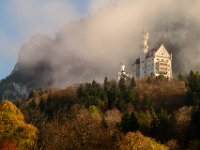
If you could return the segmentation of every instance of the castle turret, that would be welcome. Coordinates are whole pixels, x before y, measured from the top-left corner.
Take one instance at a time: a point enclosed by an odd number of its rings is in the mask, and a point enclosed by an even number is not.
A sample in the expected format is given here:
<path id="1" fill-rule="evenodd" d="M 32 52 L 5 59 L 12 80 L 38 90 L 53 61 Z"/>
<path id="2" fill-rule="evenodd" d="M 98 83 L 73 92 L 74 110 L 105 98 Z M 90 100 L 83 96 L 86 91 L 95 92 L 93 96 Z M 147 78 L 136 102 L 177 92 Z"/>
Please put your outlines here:
<path id="1" fill-rule="evenodd" d="M 146 54 L 147 54 L 149 47 L 148 43 L 149 37 L 149 33 L 147 32 L 143 32 L 143 53 Z"/>
<path id="2" fill-rule="evenodd" d="M 145 77 L 146 75 L 146 56 L 148 52 L 149 46 L 148 47 L 149 33 L 147 32 L 143 32 L 142 36 L 143 38 L 142 50 L 143 50 L 142 54 L 140 56 L 140 77 Z"/>

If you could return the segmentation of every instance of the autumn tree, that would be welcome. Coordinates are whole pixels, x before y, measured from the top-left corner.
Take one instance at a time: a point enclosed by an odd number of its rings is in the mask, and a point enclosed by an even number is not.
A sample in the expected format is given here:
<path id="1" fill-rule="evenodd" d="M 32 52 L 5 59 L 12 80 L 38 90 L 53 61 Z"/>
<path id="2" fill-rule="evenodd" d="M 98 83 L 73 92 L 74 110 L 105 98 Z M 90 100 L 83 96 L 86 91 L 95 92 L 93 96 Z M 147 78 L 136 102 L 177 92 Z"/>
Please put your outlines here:
<path id="1" fill-rule="evenodd" d="M 138 131 L 137 132 L 133 133 L 135 132 L 130 132 L 125 135 L 119 143 L 119 146 L 120 150 L 168 150 L 169 148 L 163 145 L 156 142 L 155 140 L 148 137 L 146 137 L 143 135 Z"/>
<path id="2" fill-rule="evenodd" d="M 173 117 L 174 119 L 173 124 L 174 122 L 174 128 L 175 132 L 174 134 L 179 140 L 180 141 L 184 141 L 185 139 L 187 142 L 189 137 L 190 139 L 191 129 L 195 129 L 195 127 L 190 127 L 191 125 L 192 113 L 193 111 L 192 106 L 188 107 L 189 106 L 184 106 L 180 108 L 174 113 Z M 196 125 L 196 124 L 197 123 L 193 124 Z"/>
<path id="3" fill-rule="evenodd" d="M 29 124 L 25 123 L 24 117 L 20 110 L 12 103 L 10 101 L 6 100 L 1 103 L 0 104 L 0 147 L 2 150 L 4 146 L 5 148 L 5 144 L 7 144 L 7 146 L 11 146 L 14 149 L 13 147 L 17 147 L 15 148 L 22 150 L 26 150 L 32 147 L 36 138 L 37 129 L 33 126 Z"/>
<path id="4" fill-rule="evenodd" d="M 43 140 L 44 142 L 44 149 L 57 150 L 57 149 L 62 150 L 68 149 L 75 150 L 83 150 L 81 149 L 90 150 L 103 150 L 101 149 L 111 150 L 116 149 L 116 141 L 118 141 L 119 134 L 117 129 L 109 128 L 111 127 L 107 126 L 106 127 L 102 125 L 102 119 L 98 111 L 95 106 L 90 106 L 89 111 L 86 109 L 82 107 L 78 108 L 76 116 L 72 119 L 73 118 L 66 118 L 66 122 L 60 121 L 59 122 L 59 118 L 56 118 L 47 124 L 47 127 L 45 131 L 45 136 Z"/>

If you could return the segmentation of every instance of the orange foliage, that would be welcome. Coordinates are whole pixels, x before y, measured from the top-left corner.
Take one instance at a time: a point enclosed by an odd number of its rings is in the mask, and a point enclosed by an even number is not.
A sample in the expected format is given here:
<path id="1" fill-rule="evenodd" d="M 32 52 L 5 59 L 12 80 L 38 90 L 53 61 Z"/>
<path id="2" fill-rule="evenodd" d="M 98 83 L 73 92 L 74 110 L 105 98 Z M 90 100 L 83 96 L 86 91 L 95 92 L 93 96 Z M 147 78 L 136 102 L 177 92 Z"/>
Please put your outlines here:
<path id="1" fill-rule="evenodd" d="M 0 150 L 17 150 L 17 148 L 15 144 L 8 140 L 4 140 L 0 145 Z"/>
<path id="2" fill-rule="evenodd" d="M 41 90 L 37 90 L 33 92 L 33 96 L 30 98 L 29 99 L 28 103 L 30 103 L 32 101 L 37 102 L 35 103 L 39 104 L 41 100 L 47 100 L 49 96 L 50 96 L 55 99 L 59 101 L 61 99 L 64 97 L 64 98 L 69 97 L 71 97 L 74 101 L 76 98 L 76 93 L 77 87 L 76 87 L 70 86 L 72 87 L 68 87 L 65 89 L 55 89 L 57 88 L 51 89 Z M 25 101 L 24 103 L 26 103 Z"/>
<path id="3" fill-rule="evenodd" d="M 182 106 L 179 106 L 184 104 L 183 99 L 184 101 L 184 96 L 186 91 L 185 84 L 183 81 L 173 80 L 162 80 L 152 79 L 150 83 L 148 83 L 144 80 L 138 80 L 136 81 L 137 85 L 137 87 L 136 89 L 140 100 L 144 100 L 145 96 L 147 96 L 148 100 L 152 102 L 153 105 L 159 107 L 164 105 L 169 109 L 173 110 L 178 108 Z"/>
<path id="4" fill-rule="evenodd" d="M 146 137 L 143 135 L 138 131 L 137 132 L 133 133 L 135 132 L 130 132 L 125 135 L 119 143 L 119 146 L 120 150 L 169 150 L 169 148 L 163 145 L 158 143 L 153 139 L 149 138 L 151 137 Z"/>
<path id="5" fill-rule="evenodd" d="M 24 118 L 23 114 L 21 112 L 14 104 L 7 100 L 6 100 L 1 103 L 0 104 L 0 139 L 1 147 L 6 148 L 7 146 L 11 146 L 14 150 L 15 145 L 14 147 L 15 143 L 18 149 L 19 148 L 21 150 L 29 148 L 34 144 L 34 141 L 36 138 L 37 129 L 33 126 L 29 124 L 26 124 Z M 4 139 L 9 139 L 9 141 L 8 141 Z M 14 145 L 12 144 L 13 142 L 14 144 Z"/>

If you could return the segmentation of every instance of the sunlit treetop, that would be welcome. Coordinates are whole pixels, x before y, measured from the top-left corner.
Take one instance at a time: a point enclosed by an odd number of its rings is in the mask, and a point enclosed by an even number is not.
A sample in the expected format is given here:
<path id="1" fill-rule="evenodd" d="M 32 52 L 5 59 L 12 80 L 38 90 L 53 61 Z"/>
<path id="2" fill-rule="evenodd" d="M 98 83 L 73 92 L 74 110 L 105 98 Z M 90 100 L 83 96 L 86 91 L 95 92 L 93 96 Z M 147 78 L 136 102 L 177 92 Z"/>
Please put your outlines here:
<path id="1" fill-rule="evenodd" d="M 14 144 L 19 149 L 27 149 L 31 147 L 33 145 L 36 138 L 37 129 L 33 126 L 29 124 L 25 123 L 23 114 L 21 112 L 14 104 L 7 100 L 6 100 L 1 103 L 0 104 L 0 150 L 4 144 L 5 146 L 5 142 L 8 143 Z"/>

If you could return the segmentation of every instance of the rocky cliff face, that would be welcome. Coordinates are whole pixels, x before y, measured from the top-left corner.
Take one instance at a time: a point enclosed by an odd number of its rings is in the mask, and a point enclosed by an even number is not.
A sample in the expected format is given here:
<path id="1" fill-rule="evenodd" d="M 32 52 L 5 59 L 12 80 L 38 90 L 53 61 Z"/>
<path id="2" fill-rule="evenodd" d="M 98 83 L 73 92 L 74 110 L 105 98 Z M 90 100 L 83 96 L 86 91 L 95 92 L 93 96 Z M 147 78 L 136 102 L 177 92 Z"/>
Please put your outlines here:
<path id="1" fill-rule="evenodd" d="M 4 79 L 0 81 L 0 98 L 3 99 L 10 99 L 14 101 L 18 99 L 23 99 L 27 98 L 31 90 L 39 88 L 42 88 L 47 87 L 51 85 L 51 81 L 46 77 L 47 73 L 51 71 L 50 70 L 47 65 L 41 63 L 36 66 L 28 68 L 16 65 L 15 69 L 13 70 L 11 74 Z"/>
<path id="2" fill-rule="evenodd" d="M 50 64 L 48 61 L 48 59 L 44 59 L 45 55 L 48 55 L 48 52 L 45 52 L 48 46 L 49 46 L 50 40 L 47 36 L 39 35 L 38 36 L 34 36 L 30 41 L 29 43 L 25 43 L 20 49 L 20 51 L 17 63 L 14 68 L 10 75 L 8 76 L 4 79 L 0 81 L 0 98 L 5 99 L 10 99 L 15 100 L 19 98 L 27 98 L 27 97 L 32 89 L 39 88 L 47 87 L 51 85 L 51 80 L 52 79 L 48 78 L 48 74 L 52 71 Z"/>

